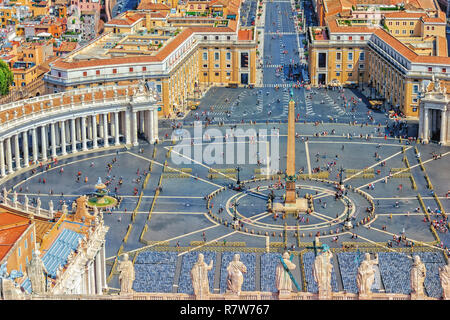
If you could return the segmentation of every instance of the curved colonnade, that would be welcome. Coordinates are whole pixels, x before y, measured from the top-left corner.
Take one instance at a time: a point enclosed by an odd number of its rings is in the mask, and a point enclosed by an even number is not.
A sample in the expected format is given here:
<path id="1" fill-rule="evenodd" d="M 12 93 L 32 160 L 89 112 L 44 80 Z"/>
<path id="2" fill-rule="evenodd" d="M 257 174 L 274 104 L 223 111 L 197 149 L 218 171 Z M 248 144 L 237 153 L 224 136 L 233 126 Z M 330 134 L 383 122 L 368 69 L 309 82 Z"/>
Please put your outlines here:
<path id="1" fill-rule="evenodd" d="M 138 134 L 143 134 L 146 140 L 153 144 L 158 138 L 158 109 L 161 99 L 157 93 L 146 89 L 142 83 L 138 85 L 120 86 L 110 86 L 79 89 L 22 100 L 0 106 L 0 176 L 3 178 L 21 169 L 48 159 L 84 151 L 121 145 L 138 145 Z"/>

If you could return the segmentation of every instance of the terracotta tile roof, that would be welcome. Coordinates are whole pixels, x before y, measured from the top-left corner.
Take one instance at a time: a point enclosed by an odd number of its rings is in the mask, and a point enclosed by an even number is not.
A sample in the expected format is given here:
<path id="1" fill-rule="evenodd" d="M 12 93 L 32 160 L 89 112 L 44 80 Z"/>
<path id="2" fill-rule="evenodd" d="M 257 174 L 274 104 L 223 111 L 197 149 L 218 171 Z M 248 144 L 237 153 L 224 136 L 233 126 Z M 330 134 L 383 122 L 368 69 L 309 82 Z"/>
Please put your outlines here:
<path id="1" fill-rule="evenodd" d="M 426 15 L 425 13 L 415 12 L 397 11 L 399 12 L 388 12 L 384 14 L 385 18 L 390 19 L 394 19 L 399 18 L 397 19 L 406 18 L 416 18 L 418 19 Z"/>
<path id="2" fill-rule="evenodd" d="M 76 49 L 79 43 L 75 42 L 64 41 L 64 43 L 63 41 L 58 49 L 57 47 L 57 51 L 64 52 L 70 52 Z"/>
<path id="3" fill-rule="evenodd" d="M 425 56 L 419 55 L 405 45 L 393 36 L 384 30 L 378 29 L 374 34 L 394 49 L 411 62 L 429 64 L 427 63 L 438 64 L 450 64 L 450 57 L 446 56 L 447 57 L 439 56 Z"/>
<path id="4" fill-rule="evenodd" d="M 438 36 L 436 40 L 437 50 L 437 55 L 442 57 L 446 57 L 448 56 L 448 52 L 447 41 L 446 37 L 444 37 Z"/>
<path id="5" fill-rule="evenodd" d="M 170 7 L 164 4 L 160 3 L 151 3 L 146 1 L 142 1 L 139 5 L 137 9 L 140 10 L 154 10 L 156 11 L 161 10 L 170 10 Z"/>
<path id="6" fill-rule="evenodd" d="M 20 237 L 27 229 L 29 227 L 30 221 L 29 219 L 20 216 L 9 212 L 4 209 L 1 209 L 0 216 L 0 261 L 4 258 Z"/>
<path id="7" fill-rule="evenodd" d="M 238 40 L 252 40 L 253 38 L 253 34 L 252 30 L 239 30 L 238 33 Z"/>

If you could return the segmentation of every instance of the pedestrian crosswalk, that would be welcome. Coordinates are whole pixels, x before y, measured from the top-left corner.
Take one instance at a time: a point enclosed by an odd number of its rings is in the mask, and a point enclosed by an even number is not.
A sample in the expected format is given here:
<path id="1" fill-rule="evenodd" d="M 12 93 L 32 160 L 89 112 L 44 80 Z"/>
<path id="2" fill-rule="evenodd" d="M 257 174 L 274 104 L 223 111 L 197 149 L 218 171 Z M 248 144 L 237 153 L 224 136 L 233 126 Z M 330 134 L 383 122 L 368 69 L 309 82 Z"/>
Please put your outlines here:
<path id="1" fill-rule="evenodd" d="M 267 64 L 262 66 L 265 68 L 278 68 L 282 66 L 281 64 Z"/>
<path id="2" fill-rule="evenodd" d="M 306 114 L 309 115 L 315 115 L 315 112 L 313 110 L 311 99 L 307 98 L 305 98 Z"/>
<path id="3" fill-rule="evenodd" d="M 281 84 L 263 84 L 263 87 L 268 88 L 274 88 L 278 86 L 280 88 L 285 88 L 292 87 L 292 84 L 287 83 L 283 83 Z"/>

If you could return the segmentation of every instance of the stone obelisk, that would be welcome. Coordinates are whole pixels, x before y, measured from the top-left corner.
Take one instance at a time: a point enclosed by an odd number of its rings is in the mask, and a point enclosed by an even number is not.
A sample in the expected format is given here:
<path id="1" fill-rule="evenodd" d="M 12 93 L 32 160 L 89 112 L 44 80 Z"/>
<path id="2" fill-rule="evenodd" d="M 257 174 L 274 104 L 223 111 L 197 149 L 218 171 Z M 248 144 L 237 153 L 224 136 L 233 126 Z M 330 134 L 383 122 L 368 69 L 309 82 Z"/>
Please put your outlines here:
<path id="1" fill-rule="evenodd" d="M 295 158 L 295 103 L 292 98 L 289 102 L 288 117 L 288 126 L 287 149 L 286 177 L 286 187 L 285 204 L 296 204 L 296 188 L 295 183 L 296 179 Z"/>

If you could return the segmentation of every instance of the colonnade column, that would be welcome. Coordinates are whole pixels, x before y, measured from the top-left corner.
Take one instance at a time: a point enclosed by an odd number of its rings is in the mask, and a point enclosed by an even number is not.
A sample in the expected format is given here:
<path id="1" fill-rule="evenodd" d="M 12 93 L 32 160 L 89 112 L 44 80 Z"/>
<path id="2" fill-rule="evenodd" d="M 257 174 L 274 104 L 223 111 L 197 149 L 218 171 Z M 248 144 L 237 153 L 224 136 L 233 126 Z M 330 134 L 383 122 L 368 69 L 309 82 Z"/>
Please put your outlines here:
<path id="1" fill-rule="evenodd" d="M 96 283 L 95 281 L 96 286 L 96 290 L 97 294 L 102 294 L 102 284 L 101 267 L 100 254 L 100 250 L 99 250 L 96 255 L 95 258 L 95 277 Z"/>
<path id="2" fill-rule="evenodd" d="M 17 170 L 21 169 L 20 156 L 19 140 L 20 134 L 16 134 L 15 137 L 14 141 L 15 147 L 15 158 L 16 170 Z"/>
<path id="3" fill-rule="evenodd" d="M 23 156 L 24 162 L 24 167 L 29 167 L 29 154 L 28 137 L 28 131 L 24 131 L 22 137 Z"/>
<path id="4" fill-rule="evenodd" d="M 38 159 L 38 152 L 37 137 L 36 128 L 34 128 L 31 130 L 32 134 L 32 144 L 33 162 L 34 164 L 37 163 Z"/>
<path id="5" fill-rule="evenodd" d="M 131 144 L 131 130 L 130 113 L 127 109 L 124 113 L 125 121 L 125 142 L 127 145 Z"/>
<path id="6" fill-rule="evenodd" d="M 52 158 L 56 158 L 57 154 L 56 150 L 57 146 L 56 136 L 55 129 L 55 123 L 51 123 L 51 142 Z"/>
<path id="7" fill-rule="evenodd" d="M 6 146 L 6 157 L 8 169 L 8 173 L 10 174 L 14 172 L 13 168 L 12 159 L 11 146 L 11 142 L 10 138 L 6 138 L 5 140 Z"/>
<path id="8" fill-rule="evenodd" d="M 91 119 L 92 119 L 92 133 L 93 145 L 93 149 L 97 149 L 98 148 L 97 135 L 97 122 L 96 117 L 94 114 Z"/>
<path id="9" fill-rule="evenodd" d="M 71 119 L 71 137 L 72 149 L 72 153 L 76 153 L 77 152 L 76 143 L 77 145 L 76 138 L 76 124 L 75 119 Z"/>
<path id="10" fill-rule="evenodd" d="M 440 135 L 440 142 L 441 144 L 445 144 L 447 140 L 447 112 L 445 109 L 441 111 L 441 116 Z"/>
<path id="11" fill-rule="evenodd" d="M 104 147 L 108 147 L 109 145 L 109 143 L 108 124 L 107 114 L 103 114 L 103 119 L 104 141 Z"/>
<path id="12" fill-rule="evenodd" d="M 153 125 L 152 127 L 154 139 L 158 139 L 158 112 L 156 107 L 152 112 L 153 112 Z"/>
<path id="13" fill-rule="evenodd" d="M 6 174 L 5 166 L 4 149 L 4 144 L 2 139 L 0 142 L 0 172 L 2 177 L 4 177 Z"/>
<path id="14" fill-rule="evenodd" d="M 84 116 L 80 118 L 81 122 L 81 133 L 82 145 L 82 149 L 83 151 L 87 151 L 88 150 L 87 145 L 86 128 L 86 117 Z"/>
<path id="15" fill-rule="evenodd" d="M 66 155 L 67 154 L 66 147 L 66 135 L 65 120 L 61 121 L 61 153 L 62 155 Z"/>
<path id="16" fill-rule="evenodd" d="M 94 267 L 94 263 L 92 262 L 89 267 L 90 287 L 91 285 L 90 290 L 92 294 L 96 294 L 95 287 L 95 282 Z"/>
<path id="17" fill-rule="evenodd" d="M 101 251 L 101 262 L 102 270 L 101 274 L 102 278 L 102 286 L 105 290 L 107 288 L 107 284 L 106 269 L 105 252 L 105 245 L 103 244 L 100 253 Z"/>
<path id="18" fill-rule="evenodd" d="M 425 143 L 428 143 L 429 135 L 429 114 L 428 109 L 424 108 L 424 118 L 423 135 L 423 139 Z"/>
<path id="19" fill-rule="evenodd" d="M 119 114 L 118 112 L 114 112 L 114 126 L 115 144 L 117 147 L 120 143 L 119 126 Z"/>
<path id="20" fill-rule="evenodd" d="M 132 142 L 133 146 L 137 146 L 138 144 L 138 139 L 137 116 L 137 112 L 132 112 Z"/>
<path id="21" fill-rule="evenodd" d="M 41 127 L 41 144 L 42 160 L 45 161 L 47 160 L 47 133 L 45 125 Z"/>

